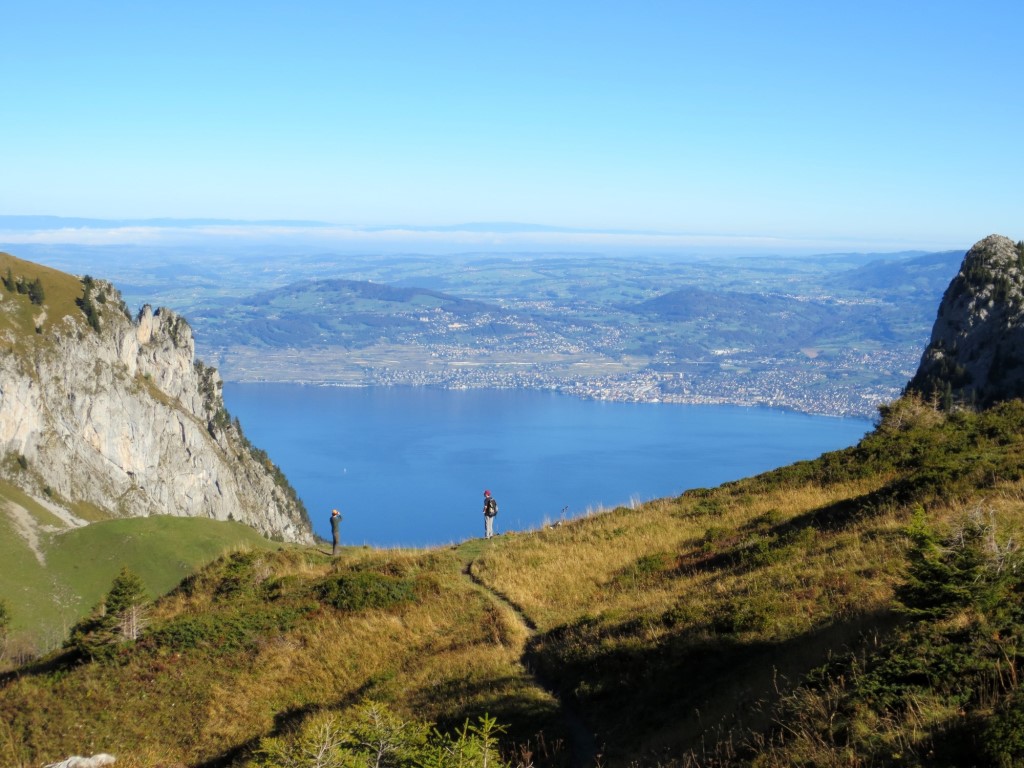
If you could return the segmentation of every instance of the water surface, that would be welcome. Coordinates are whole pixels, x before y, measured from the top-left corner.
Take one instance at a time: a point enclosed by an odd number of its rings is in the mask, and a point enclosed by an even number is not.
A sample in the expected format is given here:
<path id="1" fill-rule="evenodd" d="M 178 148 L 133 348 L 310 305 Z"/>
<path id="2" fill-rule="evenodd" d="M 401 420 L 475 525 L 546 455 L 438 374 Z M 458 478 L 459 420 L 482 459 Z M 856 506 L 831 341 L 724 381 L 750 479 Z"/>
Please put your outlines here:
<path id="1" fill-rule="evenodd" d="M 500 504 L 496 531 L 523 530 L 594 510 L 679 494 L 688 488 L 713 486 L 856 443 L 872 425 L 866 420 L 825 417 L 761 408 L 586 401 L 554 393 L 522 390 L 448 390 L 404 387 L 344 388 L 281 384 L 226 384 L 223 391 L 228 411 L 238 417 L 247 436 L 281 467 L 307 506 L 318 534 L 328 539 L 330 508 L 341 509 L 343 543 L 382 546 L 418 546 L 449 543 L 483 535 L 482 493 L 489 488 Z"/>

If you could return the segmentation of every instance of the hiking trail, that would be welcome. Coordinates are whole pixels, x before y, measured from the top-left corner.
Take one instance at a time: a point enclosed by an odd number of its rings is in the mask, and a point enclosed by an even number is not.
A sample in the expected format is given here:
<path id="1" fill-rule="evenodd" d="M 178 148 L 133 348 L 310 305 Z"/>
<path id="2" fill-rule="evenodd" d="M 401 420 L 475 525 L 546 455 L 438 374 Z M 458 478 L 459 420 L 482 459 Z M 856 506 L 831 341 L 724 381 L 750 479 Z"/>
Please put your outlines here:
<path id="1" fill-rule="evenodd" d="M 580 715 L 561 695 L 557 687 L 543 677 L 532 667 L 527 658 L 527 650 L 530 639 L 537 637 L 538 629 L 536 624 L 522 607 L 505 595 L 482 580 L 472 569 L 477 561 L 475 557 L 464 566 L 462 573 L 475 588 L 496 603 L 507 609 L 526 630 L 528 640 L 524 643 L 520 661 L 527 674 L 533 678 L 538 686 L 554 698 L 560 710 L 568 739 L 569 759 L 569 768 L 587 768 L 594 765 L 599 753 L 594 735 L 586 725 Z"/>

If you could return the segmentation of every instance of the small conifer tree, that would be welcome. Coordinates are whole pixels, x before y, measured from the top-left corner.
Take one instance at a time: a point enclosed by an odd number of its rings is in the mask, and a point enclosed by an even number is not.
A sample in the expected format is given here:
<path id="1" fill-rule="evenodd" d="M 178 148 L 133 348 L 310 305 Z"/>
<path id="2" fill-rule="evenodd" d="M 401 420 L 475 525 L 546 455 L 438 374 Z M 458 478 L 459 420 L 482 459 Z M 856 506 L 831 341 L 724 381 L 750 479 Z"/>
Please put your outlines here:
<path id="1" fill-rule="evenodd" d="M 110 658 L 118 643 L 136 640 L 146 625 L 148 616 L 148 601 L 145 588 L 140 578 L 127 567 L 123 567 L 117 577 L 113 580 L 111 588 L 101 603 L 96 606 L 90 615 L 73 626 L 66 646 L 84 657 L 92 660 Z"/>
<path id="2" fill-rule="evenodd" d="M 148 599 L 145 587 L 140 577 L 126 567 L 122 567 L 121 571 L 114 580 L 105 600 L 107 613 L 115 617 L 117 631 L 126 640 L 133 640 L 137 639 L 146 622 L 147 607 Z"/>
<path id="3" fill-rule="evenodd" d="M 0 598 L 0 662 L 5 659 L 7 650 L 11 617 L 9 610 L 5 601 Z"/>
<path id="4" fill-rule="evenodd" d="M 42 305 L 45 299 L 45 294 L 41 280 L 37 278 L 28 285 L 27 293 L 31 302 L 36 305 Z"/>
<path id="5" fill-rule="evenodd" d="M 89 324 L 95 331 L 99 332 L 101 327 L 100 325 L 99 312 L 94 303 L 91 295 L 95 284 L 94 280 L 91 276 L 87 275 L 82 278 L 83 290 L 83 295 L 76 300 L 76 303 L 83 312 Z"/>

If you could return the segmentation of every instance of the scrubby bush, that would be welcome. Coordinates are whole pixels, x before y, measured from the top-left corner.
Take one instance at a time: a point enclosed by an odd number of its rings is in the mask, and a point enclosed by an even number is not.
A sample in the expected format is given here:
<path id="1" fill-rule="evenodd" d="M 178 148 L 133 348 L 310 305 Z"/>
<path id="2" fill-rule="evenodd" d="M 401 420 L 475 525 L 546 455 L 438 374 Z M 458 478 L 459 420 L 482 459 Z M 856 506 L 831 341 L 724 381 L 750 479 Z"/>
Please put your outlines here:
<path id="1" fill-rule="evenodd" d="M 227 655 L 256 650 L 265 636 L 278 634 L 293 629 L 303 611 L 301 605 L 277 610 L 248 611 L 235 613 L 211 612 L 180 615 L 161 627 L 154 629 L 146 638 L 146 645 L 168 651 L 212 653 L 216 655 Z"/>
<path id="2" fill-rule="evenodd" d="M 725 634 L 738 634 L 750 632 L 763 632 L 770 628 L 777 615 L 776 609 L 764 596 L 754 595 L 744 595 L 725 601 L 718 605 L 711 618 L 713 628 L 718 632 Z"/>
<path id="3" fill-rule="evenodd" d="M 896 590 L 901 611 L 907 619 L 895 631 L 859 652 L 841 658 L 811 674 L 805 684 L 785 697 L 777 718 L 788 734 L 770 749 L 776 764 L 790 764 L 798 754 L 802 764 L 848 763 L 866 765 L 1019 765 L 1024 758 L 1024 702 L 1018 682 L 1024 669 L 1024 559 L 1012 539 L 1001 540 L 990 516 L 975 511 L 944 534 L 927 524 L 923 510 L 919 509 L 906 533 L 910 539 L 905 583 Z"/>
<path id="4" fill-rule="evenodd" d="M 244 764 L 249 768 L 508 768 L 509 763 L 502 759 L 498 749 L 498 739 L 505 729 L 485 714 L 474 723 L 468 721 L 453 734 L 442 734 L 423 721 L 402 717 L 381 702 L 367 701 L 343 713 L 320 713 L 308 718 L 291 735 L 266 738 L 261 741 L 252 760 Z"/>
<path id="5" fill-rule="evenodd" d="M 664 578 L 668 569 L 674 564 L 674 557 L 667 553 L 655 553 L 653 554 L 643 555 L 631 564 L 622 569 L 612 577 L 612 583 L 621 588 L 636 589 L 643 589 L 650 588 Z"/>
<path id="6" fill-rule="evenodd" d="M 367 571 L 362 572 L 350 573 L 322 582 L 316 586 L 315 592 L 321 600 L 340 610 L 349 611 L 357 611 L 369 609 L 385 609 L 416 599 L 415 580 Z"/>

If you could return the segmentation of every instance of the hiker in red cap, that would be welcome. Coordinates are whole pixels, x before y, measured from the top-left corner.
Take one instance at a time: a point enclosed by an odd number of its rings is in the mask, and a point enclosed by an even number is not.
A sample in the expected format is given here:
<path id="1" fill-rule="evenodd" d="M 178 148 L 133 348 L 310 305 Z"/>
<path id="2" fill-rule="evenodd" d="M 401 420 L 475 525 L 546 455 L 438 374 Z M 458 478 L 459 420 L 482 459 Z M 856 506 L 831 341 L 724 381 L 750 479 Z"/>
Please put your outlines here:
<path id="1" fill-rule="evenodd" d="M 493 535 L 493 519 L 497 513 L 497 503 L 489 490 L 484 490 L 484 505 L 483 509 L 484 519 L 485 539 L 490 539 Z"/>

